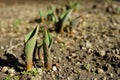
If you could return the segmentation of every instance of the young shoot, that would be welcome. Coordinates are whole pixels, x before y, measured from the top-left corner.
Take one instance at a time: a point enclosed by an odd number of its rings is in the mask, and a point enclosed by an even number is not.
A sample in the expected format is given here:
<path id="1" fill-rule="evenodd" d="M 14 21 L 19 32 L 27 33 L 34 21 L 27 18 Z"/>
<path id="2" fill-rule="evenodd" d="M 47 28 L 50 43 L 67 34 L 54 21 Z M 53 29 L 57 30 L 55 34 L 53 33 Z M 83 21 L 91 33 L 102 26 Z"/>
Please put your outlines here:
<path id="1" fill-rule="evenodd" d="M 33 58 L 33 54 L 35 49 L 37 37 L 39 28 L 39 26 L 37 26 L 37 27 L 27 34 L 26 38 L 25 39 L 25 50 L 26 64 L 26 70 L 31 70 L 33 65 L 33 60 L 32 62 Z"/>

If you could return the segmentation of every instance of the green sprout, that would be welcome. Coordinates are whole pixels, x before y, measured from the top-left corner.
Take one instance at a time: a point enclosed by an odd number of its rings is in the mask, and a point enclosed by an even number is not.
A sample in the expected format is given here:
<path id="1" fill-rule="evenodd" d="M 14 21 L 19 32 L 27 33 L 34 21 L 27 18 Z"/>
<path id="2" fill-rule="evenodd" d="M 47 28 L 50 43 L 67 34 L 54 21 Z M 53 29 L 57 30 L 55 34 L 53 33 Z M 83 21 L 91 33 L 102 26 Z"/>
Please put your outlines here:
<path id="1" fill-rule="evenodd" d="M 38 46 L 38 56 L 40 61 L 40 65 L 43 66 L 44 65 L 44 61 L 43 52 L 43 42 L 42 40 Z"/>
<path id="2" fill-rule="evenodd" d="M 80 7 L 78 3 L 76 2 L 69 2 L 68 4 L 61 8 L 57 8 L 54 6 L 52 6 L 46 9 L 48 10 L 44 11 L 40 11 L 41 22 L 42 21 L 43 23 L 46 19 L 46 22 L 52 22 L 52 24 L 56 26 L 56 31 L 61 33 L 65 31 L 67 28 L 67 32 L 68 30 L 71 31 L 72 27 L 71 29 L 71 25 L 73 28 L 73 24 L 76 24 L 74 25 L 75 27 L 77 23 L 74 21 L 78 21 L 76 19 L 72 19 L 71 15 L 72 13 L 73 12 L 77 10 L 79 10 Z"/>
<path id="3" fill-rule="evenodd" d="M 77 10 L 79 6 L 78 3 L 74 3 L 70 2 L 67 6 L 66 4 L 66 9 L 63 11 L 62 12 L 59 17 L 58 20 L 59 18 L 56 28 L 56 30 L 61 33 L 64 32 L 64 31 L 67 27 L 67 31 L 68 29 L 70 33 L 72 31 L 72 27 L 77 25 L 78 19 L 79 18 L 72 19 L 71 15 L 73 11 L 77 8 Z M 76 23 L 76 21 L 77 21 L 77 22 Z"/>
<path id="4" fill-rule="evenodd" d="M 79 22 L 79 20 L 80 16 L 79 16 L 75 18 L 70 21 L 69 27 L 68 31 L 69 30 L 68 32 L 72 33 L 73 28 L 75 25 L 76 27 Z"/>
<path id="5" fill-rule="evenodd" d="M 64 28 L 70 24 L 70 22 L 69 22 L 71 18 L 71 14 L 73 10 L 74 9 L 71 9 L 67 10 L 64 12 L 63 13 L 60 17 L 61 21 L 60 19 L 61 23 L 61 27 L 60 31 L 61 33 L 64 32 Z"/>
<path id="6" fill-rule="evenodd" d="M 42 22 L 44 22 L 47 17 L 47 13 L 45 11 L 41 10 L 40 12 L 39 10 L 39 15 Z"/>
<path id="7" fill-rule="evenodd" d="M 69 9 L 73 8 L 75 10 L 73 11 L 78 11 L 80 8 L 80 4 L 79 6 L 78 2 L 69 2 L 66 6 L 67 9 Z"/>
<path id="8" fill-rule="evenodd" d="M 52 42 L 52 38 L 50 33 L 48 32 L 46 28 L 44 28 L 43 33 L 43 45 L 44 59 L 44 67 L 48 70 L 50 70 L 52 67 L 52 60 L 50 52 Z"/>
<path id="9" fill-rule="evenodd" d="M 118 13 L 120 13 L 120 5 L 117 9 Z"/>
<path id="10" fill-rule="evenodd" d="M 39 47 L 38 51 L 39 49 L 38 54 L 40 61 L 40 63 L 42 63 L 44 67 L 48 70 L 50 70 L 52 67 L 52 60 L 50 52 L 52 43 L 53 39 L 52 41 L 52 36 L 51 35 L 48 31 L 46 27 L 43 29 L 43 39 L 39 45 L 38 49 Z"/>
<path id="11" fill-rule="evenodd" d="M 19 80 L 21 78 L 18 76 L 14 76 L 8 75 L 3 79 L 6 80 Z"/>
<path id="12" fill-rule="evenodd" d="M 42 60 L 42 65 L 44 65 L 44 67 L 48 70 L 50 70 L 52 67 L 52 60 L 50 52 L 51 47 L 52 43 L 52 38 L 51 34 L 47 31 L 47 28 L 44 28 L 43 31 L 43 40 L 41 41 L 39 46 L 37 48 L 37 42 L 36 44 L 37 40 L 37 39 L 39 28 L 39 26 L 37 27 L 27 34 L 26 38 L 25 39 L 25 49 L 26 63 L 26 71 L 27 69 L 28 73 L 31 73 L 28 71 L 32 71 L 33 61 L 34 57 L 36 57 L 32 54 L 36 54 L 37 51 L 35 50 L 38 50 L 38 55 L 41 62 Z"/>
<path id="13" fill-rule="evenodd" d="M 49 7 L 46 11 L 42 11 L 42 9 L 39 13 L 42 23 L 43 22 L 46 20 L 51 21 L 54 23 L 58 21 L 57 16 L 55 12 L 56 9 L 55 6 L 51 5 L 53 6 Z"/>
<path id="14" fill-rule="evenodd" d="M 30 71 L 23 71 L 22 74 L 25 75 L 37 76 L 39 73 L 37 69 L 35 68 Z"/>
<path id="15" fill-rule="evenodd" d="M 57 15 L 55 11 L 56 10 L 55 6 L 50 6 L 52 7 L 48 8 L 47 13 L 48 20 L 53 22 L 54 23 L 58 21 L 58 19 Z"/>
<path id="16" fill-rule="evenodd" d="M 32 62 L 33 56 L 33 54 L 35 49 L 37 37 L 39 28 L 39 27 L 38 25 L 35 29 L 28 33 L 28 34 L 25 39 L 25 49 L 26 63 L 26 68 L 27 70 L 31 70 L 33 65 L 33 60 Z"/>

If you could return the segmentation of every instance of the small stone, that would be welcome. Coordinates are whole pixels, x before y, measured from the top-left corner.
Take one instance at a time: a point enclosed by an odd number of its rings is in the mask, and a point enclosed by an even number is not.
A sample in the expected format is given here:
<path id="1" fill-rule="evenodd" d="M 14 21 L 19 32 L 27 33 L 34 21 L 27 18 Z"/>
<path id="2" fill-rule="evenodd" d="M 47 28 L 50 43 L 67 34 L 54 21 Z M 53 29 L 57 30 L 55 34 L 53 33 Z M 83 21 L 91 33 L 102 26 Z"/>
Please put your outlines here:
<path id="1" fill-rule="evenodd" d="M 58 43 L 55 39 L 54 43 Z"/>
<path id="2" fill-rule="evenodd" d="M 88 41 L 86 43 L 86 47 L 88 48 L 92 48 L 92 44 Z"/>
<path id="3" fill-rule="evenodd" d="M 105 77 L 103 77 L 102 80 L 107 80 L 107 78 Z"/>
<path id="4" fill-rule="evenodd" d="M 63 51 L 62 47 L 61 49 L 60 47 L 60 51 Z"/>
<path id="5" fill-rule="evenodd" d="M 77 56 L 76 53 L 72 53 L 71 56 L 71 57 L 75 58 Z"/>
<path id="6" fill-rule="evenodd" d="M 41 80 L 41 76 L 37 75 L 38 76 L 31 76 L 31 79 L 29 80 Z"/>
<path id="7" fill-rule="evenodd" d="M 110 77 L 113 77 L 113 75 L 114 74 L 110 73 Z"/>
<path id="8" fill-rule="evenodd" d="M 105 56 L 106 53 L 105 50 L 100 50 L 99 55 L 101 56 Z"/>
<path id="9" fill-rule="evenodd" d="M 59 57 L 58 60 L 59 63 L 63 60 Z"/>
<path id="10" fill-rule="evenodd" d="M 15 69 L 12 68 L 8 70 L 8 72 L 11 76 L 15 75 Z"/>
<path id="11" fill-rule="evenodd" d="M 77 60 L 76 65 L 80 65 L 80 62 L 78 61 Z"/>
<path id="12" fill-rule="evenodd" d="M 98 74 L 102 74 L 104 71 L 102 69 L 98 68 L 97 71 Z"/>
<path id="13" fill-rule="evenodd" d="M 6 66 L 5 66 L 1 69 L 1 73 L 2 71 L 4 73 L 8 71 L 8 67 Z"/>
<path id="14" fill-rule="evenodd" d="M 82 47 L 82 50 L 86 50 L 87 48 L 86 47 Z"/>
<path id="15" fill-rule="evenodd" d="M 57 67 L 55 66 L 54 65 L 52 69 L 54 70 L 52 71 L 57 71 Z"/>
<path id="16" fill-rule="evenodd" d="M 2 51 L 4 48 L 4 46 L 1 46 Z"/>
<path id="17" fill-rule="evenodd" d="M 38 68 L 39 75 L 43 76 L 42 75 L 43 73 L 41 68 Z"/>
<path id="18" fill-rule="evenodd" d="M 118 49 L 116 49 L 116 54 L 119 55 L 120 53 Z"/>
<path id="19" fill-rule="evenodd" d="M 101 43 L 103 43 L 103 41 L 101 40 L 98 41 Z"/>
<path id="20" fill-rule="evenodd" d="M 95 80 L 99 80 L 96 78 L 92 79 Z"/>
<path id="21" fill-rule="evenodd" d="M 115 55 L 116 58 L 120 60 L 120 55 Z"/>

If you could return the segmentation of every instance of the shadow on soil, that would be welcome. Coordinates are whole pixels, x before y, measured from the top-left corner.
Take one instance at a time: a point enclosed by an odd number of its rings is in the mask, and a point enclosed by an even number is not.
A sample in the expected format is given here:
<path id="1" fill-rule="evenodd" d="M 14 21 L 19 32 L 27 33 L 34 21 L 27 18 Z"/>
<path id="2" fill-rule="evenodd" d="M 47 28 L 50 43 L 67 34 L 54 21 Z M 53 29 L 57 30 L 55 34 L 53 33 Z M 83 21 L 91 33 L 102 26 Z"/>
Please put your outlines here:
<path id="1" fill-rule="evenodd" d="M 24 70 L 25 65 L 19 62 L 18 58 L 16 58 L 13 54 L 9 53 L 4 52 L 6 53 L 3 55 L 7 58 L 5 59 L 4 59 L 0 57 L 0 66 L 4 67 L 2 66 L 8 66 L 15 69 L 17 72 L 20 72 Z"/>

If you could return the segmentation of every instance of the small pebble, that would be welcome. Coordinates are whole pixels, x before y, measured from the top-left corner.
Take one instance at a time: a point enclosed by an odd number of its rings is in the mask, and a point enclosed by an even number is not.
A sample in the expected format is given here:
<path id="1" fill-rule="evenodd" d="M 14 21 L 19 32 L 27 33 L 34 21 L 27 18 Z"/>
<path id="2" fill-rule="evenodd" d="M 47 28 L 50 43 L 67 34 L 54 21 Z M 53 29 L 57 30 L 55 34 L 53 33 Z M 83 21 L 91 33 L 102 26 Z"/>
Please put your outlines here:
<path id="1" fill-rule="evenodd" d="M 37 75 L 38 76 L 31 76 L 31 79 L 29 80 L 41 80 L 41 76 Z"/>
<path id="2" fill-rule="evenodd" d="M 5 66 L 1 69 L 1 73 L 2 71 L 4 73 L 8 71 L 8 67 L 6 66 Z"/>
<path id="3" fill-rule="evenodd" d="M 105 77 L 103 77 L 102 80 L 107 80 L 107 78 Z"/>
<path id="4" fill-rule="evenodd" d="M 98 74 L 102 74 L 104 71 L 102 69 L 98 68 L 97 70 Z"/>
<path id="5" fill-rule="evenodd" d="M 4 48 L 4 46 L 1 46 L 2 51 Z"/>
<path id="6" fill-rule="evenodd" d="M 115 55 L 116 58 L 120 60 L 120 55 Z"/>
<path id="7" fill-rule="evenodd" d="M 78 61 L 77 60 L 76 65 L 80 65 L 80 62 Z"/>
<path id="8" fill-rule="evenodd" d="M 42 75 L 43 73 L 41 68 L 38 68 L 39 75 Z"/>
<path id="9" fill-rule="evenodd" d="M 105 50 L 100 50 L 99 55 L 101 56 L 105 56 L 106 53 Z"/>
<path id="10" fill-rule="evenodd" d="M 88 41 L 86 43 L 86 47 L 88 48 L 92 48 L 92 44 Z"/>
<path id="11" fill-rule="evenodd" d="M 82 50 L 86 50 L 87 48 L 86 47 L 82 47 Z"/>
<path id="12" fill-rule="evenodd" d="M 113 77 L 113 75 L 114 74 L 110 73 L 110 77 Z"/>
<path id="13" fill-rule="evenodd" d="M 52 71 L 57 71 L 57 67 L 55 66 L 54 65 L 52 69 L 54 70 Z"/>
<path id="14" fill-rule="evenodd" d="M 77 56 L 76 53 L 72 53 L 71 56 L 72 58 L 73 56 L 73 58 Z"/>
<path id="15" fill-rule="evenodd" d="M 15 75 L 15 70 L 12 68 L 8 70 L 8 72 L 11 76 Z"/>
<path id="16" fill-rule="evenodd" d="M 96 78 L 92 79 L 95 80 L 99 80 Z"/>
<path id="17" fill-rule="evenodd" d="M 119 49 L 116 49 L 116 54 L 119 55 L 120 55 Z"/>
<path id="18" fill-rule="evenodd" d="M 55 39 L 54 43 L 58 43 Z"/>

